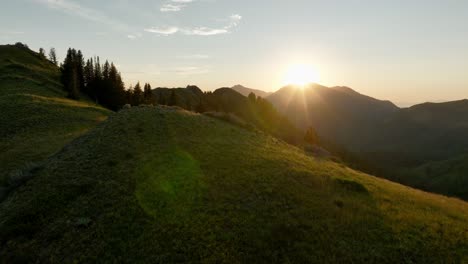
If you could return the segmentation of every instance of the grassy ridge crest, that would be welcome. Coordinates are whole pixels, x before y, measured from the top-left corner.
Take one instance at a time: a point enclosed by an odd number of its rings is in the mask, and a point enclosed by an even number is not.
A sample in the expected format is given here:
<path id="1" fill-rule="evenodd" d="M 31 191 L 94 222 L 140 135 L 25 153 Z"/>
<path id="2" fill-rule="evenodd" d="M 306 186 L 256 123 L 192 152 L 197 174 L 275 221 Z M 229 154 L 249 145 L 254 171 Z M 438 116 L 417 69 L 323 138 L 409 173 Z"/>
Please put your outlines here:
<path id="1" fill-rule="evenodd" d="M 0 234 L 2 246 L 0 254 L 4 259 L 35 258 L 42 260 L 92 262 L 101 260 L 143 262 L 255 262 L 260 263 L 283 262 L 369 262 L 458 263 L 466 261 L 468 245 L 468 205 L 463 201 L 423 192 L 358 172 L 336 163 L 307 156 L 301 150 L 260 132 L 249 131 L 209 117 L 167 107 L 135 107 L 116 114 L 85 135 L 75 140 L 50 160 L 31 180 L 0 205 Z"/>

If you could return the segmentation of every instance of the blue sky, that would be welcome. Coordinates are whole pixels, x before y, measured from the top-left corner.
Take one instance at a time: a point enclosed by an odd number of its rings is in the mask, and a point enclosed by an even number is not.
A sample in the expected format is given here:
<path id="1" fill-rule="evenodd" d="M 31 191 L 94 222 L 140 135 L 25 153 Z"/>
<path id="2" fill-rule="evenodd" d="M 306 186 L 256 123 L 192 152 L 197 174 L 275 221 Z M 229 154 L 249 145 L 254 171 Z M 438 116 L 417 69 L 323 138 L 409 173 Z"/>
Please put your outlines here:
<path id="1" fill-rule="evenodd" d="M 97 55 L 114 61 L 119 67 L 128 86 L 139 80 L 157 86 L 181 86 L 195 84 L 206 90 L 239 84 L 254 88 L 273 91 L 281 87 L 287 68 L 298 63 L 312 65 L 320 74 L 320 83 L 328 86 L 345 85 L 365 94 L 403 104 L 468 98 L 468 1 L 427 1 L 331 0 L 325 1 L 303 0 L 124 0 L 2 0 L 0 12 L 0 43 L 26 42 L 33 49 L 56 47 L 61 60 L 68 47 L 80 48 L 87 57 Z"/>

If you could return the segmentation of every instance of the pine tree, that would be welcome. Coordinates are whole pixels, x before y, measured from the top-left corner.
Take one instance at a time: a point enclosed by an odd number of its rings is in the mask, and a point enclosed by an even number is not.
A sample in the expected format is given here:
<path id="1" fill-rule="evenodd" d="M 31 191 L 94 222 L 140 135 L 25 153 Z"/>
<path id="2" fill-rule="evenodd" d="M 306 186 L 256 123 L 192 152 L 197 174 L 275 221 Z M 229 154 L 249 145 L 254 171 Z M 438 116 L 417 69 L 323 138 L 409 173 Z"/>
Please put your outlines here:
<path id="1" fill-rule="evenodd" d="M 132 104 L 136 106 L 140 105 L 142 102 L 143 95 L 143 91 L 142 90 L 139 81 L 134 88 L 133 91 L 133 100 Z"/>
<path id="2" fill-rule="evenodd" d="M 56 65 L 58 65 L 58 61 L 57 59 L 56 52 L 55 48 L 51 48 L 49 54 L 49 60 Z"/>
<path id="3" fill-rule="evenodd" d="M 81 52 L 74 49 L 69 48 L 64 62 L 61 66 L 61 80 L 63 85 L 65 89 L 68 93 L 68 97 L 75 99 L 79 99 L 80 92 L 84 92 L 85 83 L 83 70 L 84 70 L 83 63 L 84 65 L 83 56 Z"/>
<path id="4" fill-rule="evenodd" d="M 125 91 L 125 99 L 126 103 L 131 105 L 133 101 L 133 86 L 131 86 L 126 90 Z"/>
<path id="5" fill-rule="evenodd" d="M 94 64 L 92 58 L 87 60 L 85 65 L 84 68 L 84 76 L 85 94 L 86 94 L 91 98 L 95 99 L 95 95 L 93 90 L 94 74 Z"/>
<path id="6" fill-rule="evenodd" d="M 61 80 L 64 87 L 68 94 L 68 97 L 74 99 L 79 99 L 79 87 L 78 72 L 76 66 L 75 59 L 76 55 L 76 51 L 70 48 L 69 48 L 65 59 L 62 65 L 61 70 Z"/>
<path id="7" fill-rule="evenodd" d="M 154 102 L 154 97 L 152 92 L 151 85 L 149 84 L 145 84 L 144 87 L 143 96 L 145 105 L 146 104 L 153 104 Z"/>
<path id="8" fill-rule="evenodd" d="M 39 49 L 39 54 L 42 58 L 46 58 L 45 50 L 42 48 Z"/>
<path id="9" fill-rule="evenodd" d="M 110 78 L 109 76 L 110 72 L 110 65 L 108 61 L 106 60 L 105 64 L 104 64 L 102 73 L 103 75 L 103 79 L 106 80 Z"/>
<path id="10" fill-rule="evenodd" d="M 78 86 L 79 87 L 79 91 L 84 93 L 85 91 L 84 69 L 84 58 L 82 53 L 81 50 L 78 50 L 78 51 L 75 58 L 74 65 L 76 70 Z"/>
<path id="11" fill-rule="evenodd" d="M 113 110 L 117 110 L 121 108 L 125 103 L 125 87 L 120 74 L 113 63 L 111 63 L 109 67 L 109 73 L 108 80 L 106 81 L 109 88 L 108 92 L 107 90 L 109 100 L 108 105 L 109 108 Z"/>
<path id="12" fill-rule="evenodd" d="M 95 57 L 94 64 L 94 72 L 93 85 L 92 87 L 95 101 L 97 102 L 95 103 L 100 103 L 100 99 L 103 97 L 102 80 L 103 80 L 102 75 L 102 69 L 100 63 L 100 59 L 99 57 Z"/>
<path id="13" fill-rule="evenodd" d="M 102 78 L 102 69 L 100 64 L 100 60 L 99 56 L 95 58 L 95 66 L 94 64 L 95 68 L 94 73 L 95 74 L 94 79 L 97 80 L 101 80 Z"/>

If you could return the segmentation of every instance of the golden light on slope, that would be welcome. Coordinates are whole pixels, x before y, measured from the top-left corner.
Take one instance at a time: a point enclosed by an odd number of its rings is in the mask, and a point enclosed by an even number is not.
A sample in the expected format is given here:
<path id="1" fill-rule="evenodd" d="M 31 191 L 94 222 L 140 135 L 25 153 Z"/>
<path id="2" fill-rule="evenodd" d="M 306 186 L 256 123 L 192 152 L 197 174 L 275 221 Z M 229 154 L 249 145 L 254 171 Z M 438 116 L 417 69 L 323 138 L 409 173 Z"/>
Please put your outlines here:
<path id="1" fill-rule="evenodd" d="M 319 75 L 318 71 L 311 66 L 310 65 L 302 64 L 294 64 L 296 65 L 291 65 L 286 72 L 284 81 L 284 85 L 291 85 L 289 84 L 303 86 L 310 83 L 318 83 L 319 81 Z"/>

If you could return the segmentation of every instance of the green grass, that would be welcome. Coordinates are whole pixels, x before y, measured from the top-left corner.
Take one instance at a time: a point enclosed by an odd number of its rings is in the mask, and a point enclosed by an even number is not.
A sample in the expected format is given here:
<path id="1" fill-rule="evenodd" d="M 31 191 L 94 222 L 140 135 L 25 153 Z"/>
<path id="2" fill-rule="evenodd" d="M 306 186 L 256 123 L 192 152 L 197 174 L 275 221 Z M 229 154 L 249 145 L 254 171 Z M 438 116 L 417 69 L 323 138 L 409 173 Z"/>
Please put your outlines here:
<path id="1" fill-rule="evenodd" d="M 468 259 L 468 204 L 459 200 L 422 192 L 352 170 L 343 165 L 305 155 L 301 150 L 260 132 L 249 131 L 209 117 L 170 108 L 135 107 L 115 114 L 92 130 L 75 140 L 33 172 L 33 178 L 9 196 L 0 206 L 0 258 L 7 262 L 32 261 L 58 263 L 113 263 L 117 262 L 148 263 L 199 262 L 210 263 L 452 263 L 466 263 Z"/>
<path id="2" fill-rule="evenodd" d="M 33 163 L 39 163 L 59 150 L 73 139 L 85 133 L 100 122 L 106 119 L 110 112 L 86 100 L 78 101 L 66 99 L 66 93 L 62 90 L 59 80 L 59 71 L 58 67 L 29 50 L 11 46 L 0 46 L 0 150 L 0 162 L 1 166 L 0 175 L 0 186 L 8 185 L 9 175 L 13 172 L 23 169 Z"/>
<path id="3" fill-rule="evenodd" d="M 401 171 L 399 180 L 403 183 L 416 186 L 425 190 L 431 191 L 448 195 L 452 195 L 468 201 L 468 155 L 462 155 L 457 157 L 445 160 L 428 162 L 418 167 Z"/>

